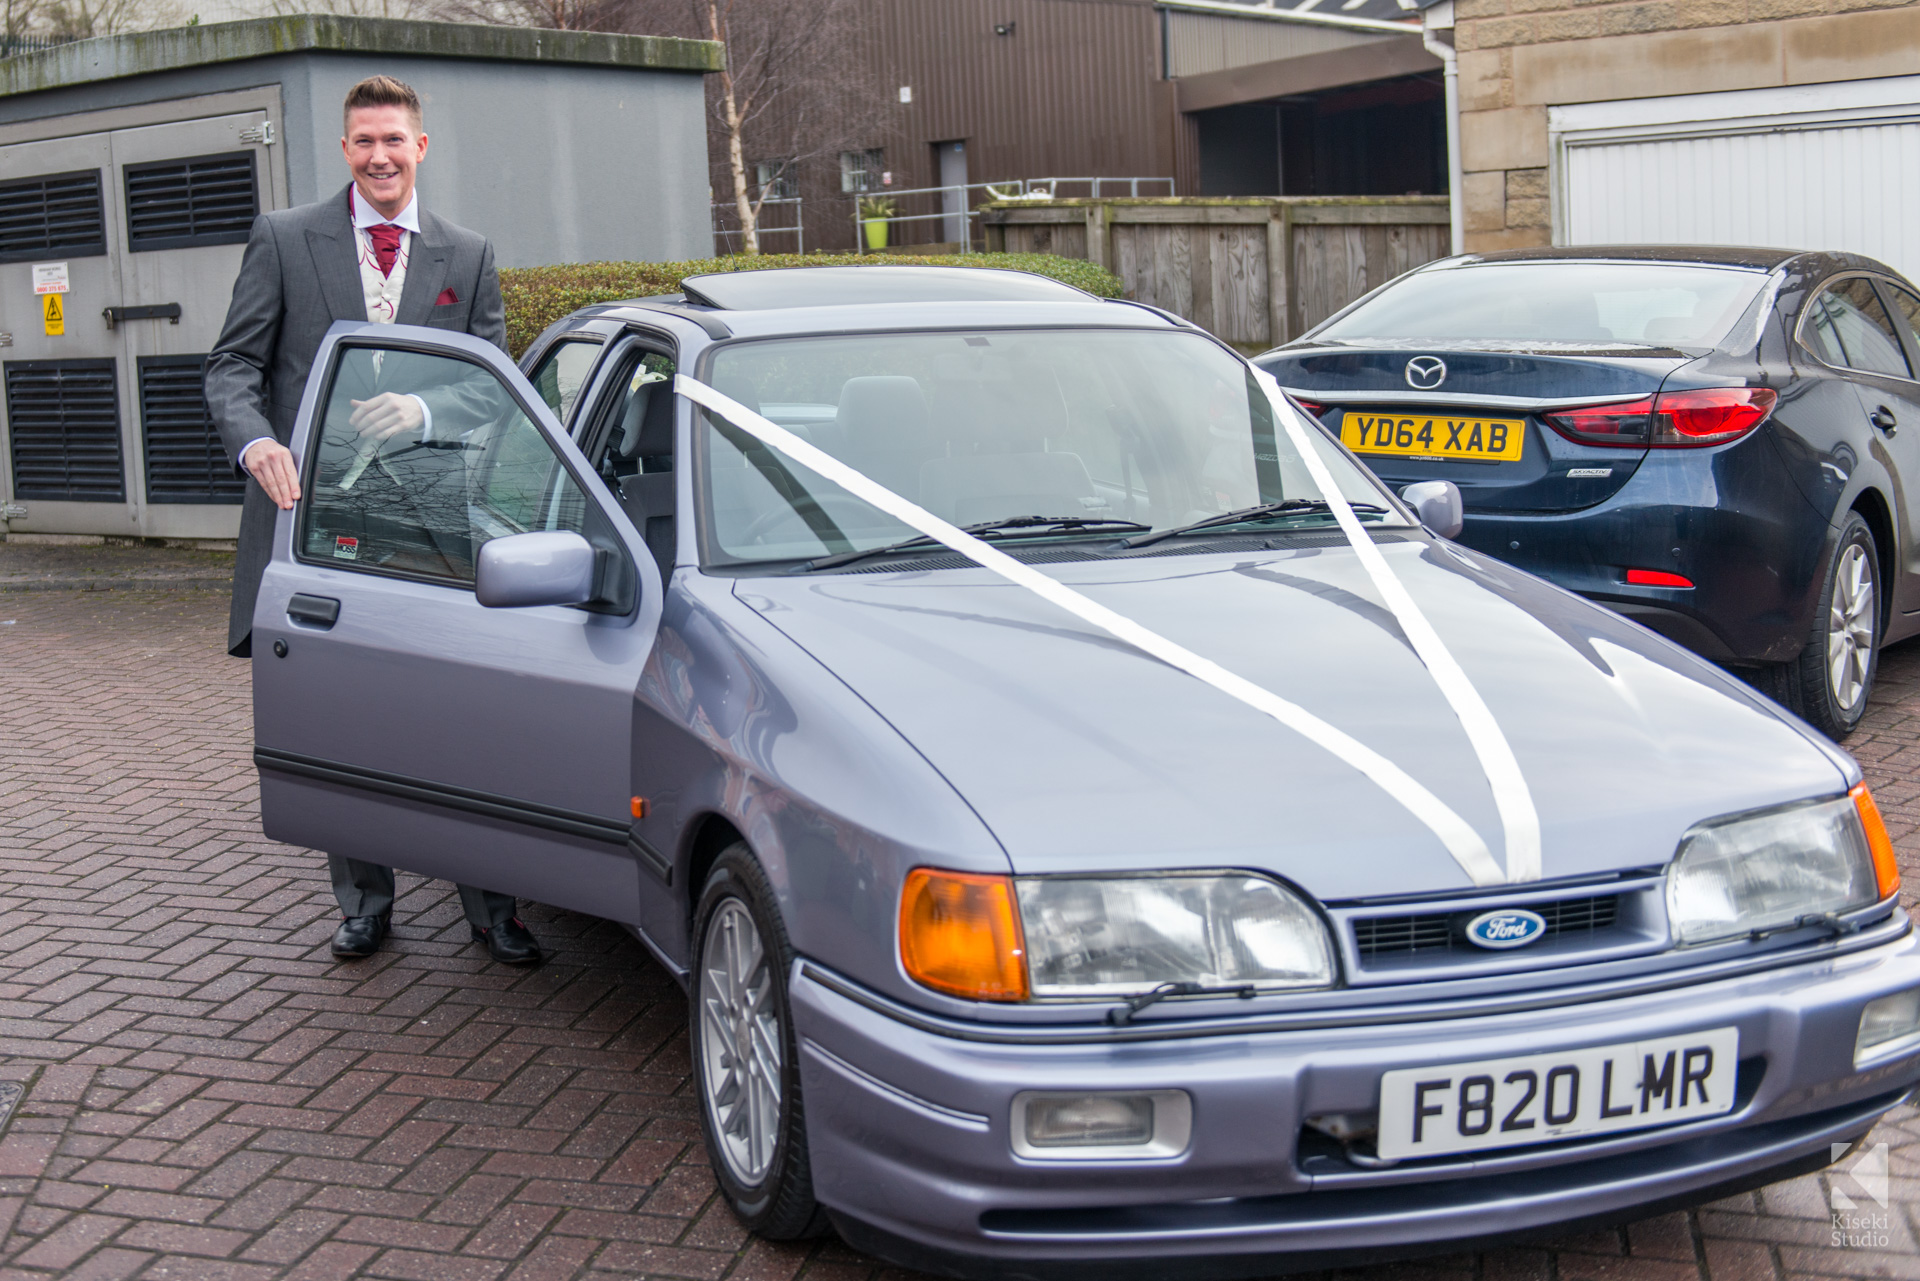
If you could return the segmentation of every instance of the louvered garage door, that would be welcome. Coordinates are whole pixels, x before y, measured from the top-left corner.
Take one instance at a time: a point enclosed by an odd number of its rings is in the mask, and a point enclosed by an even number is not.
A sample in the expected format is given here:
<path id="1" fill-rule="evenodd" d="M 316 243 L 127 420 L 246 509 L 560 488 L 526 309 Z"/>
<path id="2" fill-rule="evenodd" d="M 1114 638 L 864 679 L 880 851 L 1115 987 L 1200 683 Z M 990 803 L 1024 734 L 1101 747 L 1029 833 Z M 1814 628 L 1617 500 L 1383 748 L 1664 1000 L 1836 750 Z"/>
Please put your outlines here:
<path id="1" fill-rule="evenodd" d="M 245 495 L 244 481 L 235 474 L 208 413 L 203 393 L 204 356 L 143 357 L 138 361 L 140 403 L 148 501 L 154 503 L 241 503 Z"/>
<path id="2" fill-rule="evenodd" d="M 259 207 L 254 156 L 250 151 L 125 166 L 129 248 L 140 251 L 245 243 Z"/>
<path id="3" fill-rule="evenodd" d="M 0 183 L 0 262 L 17 262 L 61 256 L 78 257 L 106 254 L 105 226 L 99 170 L 43 176 L 25 181 Z"/>
<path id="4" fill-rule="evenodd" d="M 1920 205 L 1920 77 L 1697 95 L 1552 108 L 1549 118 L 1560 159 L 1559 244 L 1709 244 L 1852 251 L 1875 257 L 1910 275 L 1920 271 L 1920 225 L 1912 215 Z"/>
<path id="5" fill-rule="evenodd" d="M 12 458 L 13 494 L 18 499 L 119 502 L 125 498 L 114 360 L 6 361 L 5 389 Z"/>

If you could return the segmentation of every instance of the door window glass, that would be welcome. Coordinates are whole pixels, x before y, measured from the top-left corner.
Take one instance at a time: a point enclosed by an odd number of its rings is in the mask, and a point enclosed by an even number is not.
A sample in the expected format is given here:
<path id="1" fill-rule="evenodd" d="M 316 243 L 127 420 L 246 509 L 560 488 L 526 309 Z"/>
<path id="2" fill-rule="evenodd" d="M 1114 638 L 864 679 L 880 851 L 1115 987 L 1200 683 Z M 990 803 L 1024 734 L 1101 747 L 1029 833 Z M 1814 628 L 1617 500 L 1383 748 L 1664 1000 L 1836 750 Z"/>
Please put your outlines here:
<path id="1" fill-rule="evenodd" d="M 1815 300 L 1801 332 L 1806 345 L 1826 363 L 1863 371 L 1906 378 L 1911 376 L 1904 352 L 1883 306 L 1866 278 L 1853 278 L 1829 287 Z"/>
<path id="2" fill-rule="evenodd" d="M 492 538 L 539 530 L 585 531 L 587 501 L 551 445 L 495 375 L 481 365 L 441 355 L 343 346 L 305 478 L 308 489 L 300 547 L 305 557 L 347 567 L 470 585 L 478 548 Z"/>
<path id="3" fill-rule="evenodd" d="M 567 423 L 579 394 L 600 352 L 599 341 L 573 339 L 559 341 L 545 354 L 530 376 L 532 384 L 560 422 Z"/>
<path id="4" fill-rule="evenodd" d="M 1902 327 L 1906 335 L 1920 343 L 1920 297 L 1905 289 L 1897 286 L 1887 286 L 1884 291 L 1893 299 L 1895 323 Z"/>

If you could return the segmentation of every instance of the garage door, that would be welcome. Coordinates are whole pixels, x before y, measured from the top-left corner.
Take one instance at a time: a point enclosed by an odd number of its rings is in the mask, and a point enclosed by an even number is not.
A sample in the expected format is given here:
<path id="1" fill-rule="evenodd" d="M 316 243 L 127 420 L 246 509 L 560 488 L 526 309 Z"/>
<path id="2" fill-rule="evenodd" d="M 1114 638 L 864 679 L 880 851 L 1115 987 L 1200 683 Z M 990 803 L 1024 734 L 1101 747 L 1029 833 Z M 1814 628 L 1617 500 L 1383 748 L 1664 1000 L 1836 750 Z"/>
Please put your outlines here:
<path id="1" fill-rule="evenodd" d="M 1557 167 L 1555 231 L 1557 244 L 1697 243 L 1854 251 L 1875 257 L 1910 275 L 1920 275 L 1920 167 L 1920 76 L 1552 108 L 1549 123 Z"/>

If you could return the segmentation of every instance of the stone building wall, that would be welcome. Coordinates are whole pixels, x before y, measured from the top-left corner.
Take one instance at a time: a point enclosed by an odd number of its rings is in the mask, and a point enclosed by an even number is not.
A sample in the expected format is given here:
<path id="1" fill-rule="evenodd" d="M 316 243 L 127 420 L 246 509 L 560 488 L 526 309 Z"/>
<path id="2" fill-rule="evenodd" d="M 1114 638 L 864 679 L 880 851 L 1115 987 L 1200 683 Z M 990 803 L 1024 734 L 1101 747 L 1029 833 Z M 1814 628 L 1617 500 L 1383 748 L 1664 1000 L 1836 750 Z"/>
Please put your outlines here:
<path id="1" fill-rule="evenodd" d="M 1784 86 L 1920 73 L 1920 0 L 1455 0 L 1455 41 L 1460 53 L 1461 148 L 1464 171 L 1465 239 L 1469 251 L 1549 245 L 1552 225 L 1547 109 L 1553 105 Z"/>

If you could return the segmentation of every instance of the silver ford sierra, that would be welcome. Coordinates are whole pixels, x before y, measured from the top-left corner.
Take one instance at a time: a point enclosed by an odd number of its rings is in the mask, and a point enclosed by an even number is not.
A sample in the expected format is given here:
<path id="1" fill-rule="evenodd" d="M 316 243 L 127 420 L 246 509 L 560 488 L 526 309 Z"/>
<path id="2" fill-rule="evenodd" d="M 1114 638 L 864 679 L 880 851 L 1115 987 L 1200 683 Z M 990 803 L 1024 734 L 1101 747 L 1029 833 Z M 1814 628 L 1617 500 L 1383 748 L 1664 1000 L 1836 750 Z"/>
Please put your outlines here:
<path id="1" fill-rule="evenodd" d="M 256 751 L 268 835 L 592 913 L 624 925 L 688 988 L 695 1083 L 716 1181 L 745 1224 L 776 1239 L 826 1230 L 886 1258 L 949 1275 L 1250 1275 L 1434 1250 L 1704 1201 L 1824 1166 L 1920 1082 L 1920 964 L 1889 838 L 1852 759 L 1751 689 L 1637 624 L 1457 544 L 1459 491 L 1439 481 L 1392 493 L 1242 357 L 1173 315 L 1013 272 L 932 268 L 809 268 L 692 277 L 680 294 L 582 310 L 541 335 L 518 368 L 481 341 L 431 328 L 336 324 L 314 365 L 294 442 L 306 496 L 280 520 L 254 623 Z M 360 439 L 349 400 L 372 385 L 434 404 L 429 438 Z"/>

